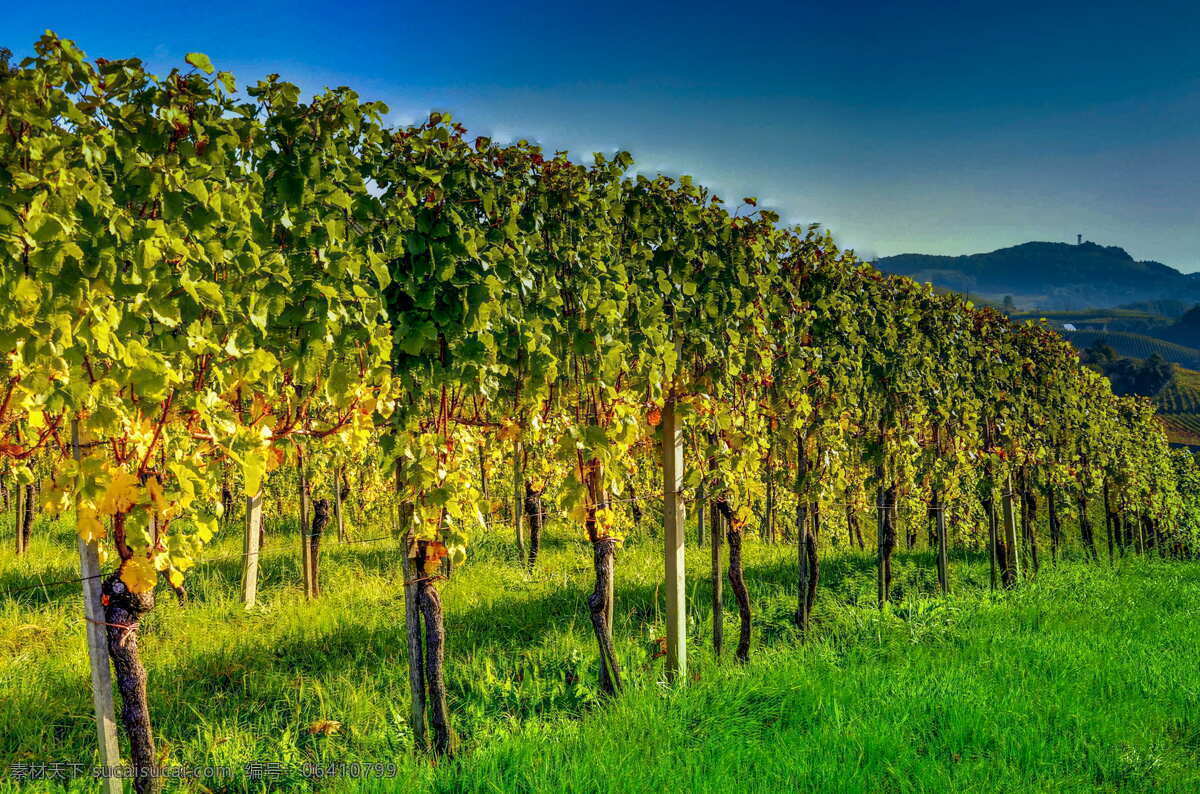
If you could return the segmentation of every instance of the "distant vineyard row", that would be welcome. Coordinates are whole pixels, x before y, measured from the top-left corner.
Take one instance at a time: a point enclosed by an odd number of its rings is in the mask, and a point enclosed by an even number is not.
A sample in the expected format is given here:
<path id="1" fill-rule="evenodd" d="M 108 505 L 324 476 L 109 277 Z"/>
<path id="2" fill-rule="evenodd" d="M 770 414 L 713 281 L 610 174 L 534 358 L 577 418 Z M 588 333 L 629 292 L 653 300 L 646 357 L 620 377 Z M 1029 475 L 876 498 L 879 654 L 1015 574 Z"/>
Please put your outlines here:
<path id="1" fill-rule="evenodd" d="M 1020 312 L 1012 315 L 1014 319 L 1025 320 L 1034 320 L 1041 318 L 1066 322 L 1101 322 L 1122 319 L 1134 319 L 1157 320 L 1164 323 L 1169 322 L 1164 316 L 1149 311 L 1125 309 L 1088 309 L 1090 310 L 1046 311 Z"/>
<path id="2" fill-rule="evenodd" d="M 1200 416 L 1183 414 L 1160 414 L 1159 419 L 1165 429 L 1171 443 L 1193 446 L 1200 446 Z"/>
<path id="3" fill-rule="evenodd" d="M 1153 399 L 1160 413 L 1172 415 L 1195 414 L 1200 413 L 1200 386 L 1184 381 L 1178 381 L 1167 386 Z"/>
<path id="4" fill-rule="evenodd" d="M 1064 332 L 1063 336 L 1081 351 L 1099 341 L 1103 341 L 1114 349 L 1120 355 L 1142 359 L 1147 358 L 1156 353 L 1165 359 L 1191 369 L 1200 369 L 1200 350 L 1135 333 L 1110 331 L 1076 331 Z"/>

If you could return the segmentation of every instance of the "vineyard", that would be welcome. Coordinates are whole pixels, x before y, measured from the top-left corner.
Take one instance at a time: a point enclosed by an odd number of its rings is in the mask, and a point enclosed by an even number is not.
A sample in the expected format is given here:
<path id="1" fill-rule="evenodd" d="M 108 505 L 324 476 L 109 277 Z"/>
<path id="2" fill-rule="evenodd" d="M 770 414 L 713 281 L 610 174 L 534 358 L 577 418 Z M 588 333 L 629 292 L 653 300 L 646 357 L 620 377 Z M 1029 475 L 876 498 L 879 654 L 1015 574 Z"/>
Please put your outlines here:
<path id="1" fill-rule="evenodd" d="M 1200 446 L 1200 387 L 1182 380 L 1166 386 L 1154 399 L 1159 411 L 1159 420 L 1167 431 L 1168 438 L 1172 443 L 1188 445 L 1193 447 Z M 1185 377 L 1179 372 L 1177 378 Z"/>
<path id="2" fill-rule="evenodd" d="M 1098 342 L 1109 345 L 1120 355 L 1135 358 L 1144 359 L 1157 354 L 1167 360 L 1189 369 L 1200 369 L 1200 350 L 1141 334 L 1117 331 L 1081 331 L 1064 332 L 1064 336 L 1081 351 Z"/>
<path id="3" fill-rule="evenodd" d="M 1064 620 L 1064 593 L 1122 600 L 1134 581 L 1161 604 L 1163 581 L 1187 581 L 1200 532 L 1200 470 L 1190 453 L 1171 450 L 1149 399 L 1118 396 L 1047 323 L 1023 322 L 863 264 L 818 227 L 788 227 L 751 197 L 728 203 L 688 177 L 642 176 L 626 152 L 580 162 L 530 144 L 475 137 L 444 113 L 407 127 L 386 125 L 387 108 L 340 87 L 308 99 L 276 74 L 243 89 L 199 52 L 165 77 L 150 75 L 138 60 L 90 60 L 71 42 L 47 33 L 32 56 L 0 81 L 0 275 L 0 465 L 12 550 L 0 557 L 1 638 L 16 661 L 1 669 L 0 690 L 20 707 L 0 750 L 15 764 L 56 747 L 124 772 L 139 793 L 168 787 L 175 764 L 338 764 L 351 751 L 379 772 L 453 790 L 489 786 L 470 772 L 504 751 L 503 736 L 576 731 L 577 743 L 612 741 L 624 708 L 654 709 L 660 697 L 728 699 L 754 667 L 797 647 L 851 664 L 855 637 L 895 650 L 940 631 L 953 658 L 957 609 L 1016 627 L 1032 600 Z M 1119 770 L 1104 760 L 1092 780 L 1120 786 Z M 549 779 L 507 781 L 513 787 L 566 787 Z"/>
<path id="4" fill-rule="evenodd" d="M 1164 414 L 1159 417 L 1161 423 L 1165 429 L 1169 440 L 1173 443 L 1185 445 L 1193 447 L 1200 446 L 1200 417 L 1188 414 Z"/>
<path id="5" fill-rule="evenodd" d="M 1174 380 L 1166 386 L 1154 399 L 1160 413 L 1169 415 L 1186 414 L 1200 414 L 1200 373 L 1176 367 Z"/>

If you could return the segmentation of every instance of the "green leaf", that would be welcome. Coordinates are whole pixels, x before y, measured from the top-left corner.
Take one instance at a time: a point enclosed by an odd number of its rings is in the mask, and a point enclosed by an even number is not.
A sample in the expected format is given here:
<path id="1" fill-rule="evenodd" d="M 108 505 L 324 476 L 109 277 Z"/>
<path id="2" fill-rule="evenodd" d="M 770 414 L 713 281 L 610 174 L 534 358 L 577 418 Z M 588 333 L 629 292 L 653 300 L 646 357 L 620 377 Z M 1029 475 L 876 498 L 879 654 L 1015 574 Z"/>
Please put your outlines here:
<path id="1" fill-rule="evenodd" d="M 187 183 L 183 188 L 201 203 L 207 205 L 209 198 L 209 193 L 205 184 L 198 180 Z"/>
<path id="2" fill-rule="evenodd" d="M 179 324 L 181 318 L 179 306 L 176 302 L 166 298 L 148 301 L 148 305 L 151 315 L 158 321 L 169 327 L 173 328 Z"/>
<path id="3" fill-rule="evenodd" d="M 37 242 L 44 243 L 48 242 L 57 238 L 63 233 L 64 228 L 60 220 L 56 217 L 52 215 L 46 215 L 44 219 L 32 236 Z"/>
<path id="4" fill-rule="evenodd" d="M 208 56 L 202 53 L 196 52 L 192 52 L 185 55 L 185 61 L 189 64 L 201 70 L 207 74 L 213 74 L 214 68 Z"/>
<path id="5" fill-rule="evenodd" d="M 20 303 L 29 304 L 35 303 L 39 300 L 40 292 L 39 287 L 35 281 L 26 276 L 21 276 L 13 293 L 13 297 Z"/>

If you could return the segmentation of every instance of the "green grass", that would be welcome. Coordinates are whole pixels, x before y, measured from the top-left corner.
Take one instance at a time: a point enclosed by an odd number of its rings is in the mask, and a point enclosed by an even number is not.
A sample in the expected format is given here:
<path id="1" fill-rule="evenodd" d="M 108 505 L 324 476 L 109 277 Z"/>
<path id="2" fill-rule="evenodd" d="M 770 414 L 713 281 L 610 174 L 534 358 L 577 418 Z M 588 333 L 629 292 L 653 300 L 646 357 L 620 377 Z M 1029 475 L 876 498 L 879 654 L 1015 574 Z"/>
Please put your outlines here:
<path id="1" fill-rule="evenodd" d="M 170 764 L 242 766 L 248 762 L 392 762 L 397 777 L 324 782 L 322 790 L 551 791 L 983 791 L 1196 790 L 1200 785 L 1200 683 L 1194 665 L 1200 641 L 1200 565 L 1126 559 L 1113 568 L 1072 562 L 1049 568 L 1014 593 L 989 594 L 986 559 L 961 549 L 951 558 L 956 595 L 938 599 L 928 553 L 901 554 L 896 564 L 896 605 L 882 613 L 874 609 L 873 560 L 857 553 L 827 554 L 812 638 L 802 645 L 791 627 L 793 550 L 749 542 L 747 572 L 756 611 L 754 660 L 743 668 L 711 654 L 707 548 L 688 551 L 692 681 L 675 691 L 663 687 L 655 639 L 663 634 L 657 542 L 632 541 L 618 559 L 616 634 L 628 691 L 612 703 L 599 702 L 595 687 L 595 650 L 583 603 L 590 586 L 590 555 L 572 531 L 554 529 L 536 574 L 525 574 L 512 564 L 499 540 L 487 541 L 443 589 L 447 609 L 449 687 L 463 749 L 459 759 L 436 766 L 410 751 L 401 585 L 393 543 L 329 546 L 323 561 L 324 598 L 306 605 L 298 593 L 293 537 L 271 537 L 264 562 L 263 605 L 248 615 L 236 605 L 236 561 L 207 563 L 192 573 L 192 604 L 182 608 L 163 594 L 142 636 L 156 728 Z M 0 789 L 15 785 L 3 774 L 13 762 L 95 760 L 77 585 L 0 596 Z M 30 559 L 15 561 L 6 538 L 0 557 L 0 591 L 31 581 L 69 579 L 75 571 L 66 533 L 42 526 Z M 311 735 L 306 728 L 321 718 L 343 723 L 336 736 Z M 261 790 L 241 777 L 211 790 Z M 213 556 L 237 554 L 236 538 L 217 545 Z M 294 774 L 274 785 L 296 790 L 306 782 Z M 727 639 L 736 632 L 731 608 L 724 623 Z"/>

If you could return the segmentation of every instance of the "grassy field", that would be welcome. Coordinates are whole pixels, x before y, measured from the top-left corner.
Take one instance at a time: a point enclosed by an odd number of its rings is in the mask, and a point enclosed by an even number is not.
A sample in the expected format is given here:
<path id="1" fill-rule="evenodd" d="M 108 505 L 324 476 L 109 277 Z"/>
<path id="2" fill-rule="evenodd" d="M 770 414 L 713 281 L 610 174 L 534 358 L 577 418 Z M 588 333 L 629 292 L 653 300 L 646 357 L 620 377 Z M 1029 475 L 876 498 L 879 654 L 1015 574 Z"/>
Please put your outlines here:
<path id="1" fill-rule="evenodd" d="M 228 766 L 237 777 L 195 790 L 522 791 L 993 791 L 1196 790 L 1200 785 L 1200 683 L 1195 662 L 1200 640 L 1200 565 L 1127 559 L 1113 568 L 1072 562 L 1050 567 L 1014 593 L 989 594 L 986 558 L 959 549 L 951 558 L 954 596 L 938 598 L 929 554 L 900 554 L 897 564 L 897 604 L 883 613 L 875 609 L 873 559 L 856 553 L 832 555 L 824 562 L 813 636 L 802 645 L 790 625 L 794 551 L 749 542 L 747 571 L 756 617 L 754 659 L 745 668 L 711 654 L 707 548 L 689 551 L 692 673 L 687 688 L 665 689 L 656 638 L 663 634 L 657 544 L 652 538 L 631 542 L 618 558 L 616 636 L 628 690 L 613 703 L 598 703 L 595 687 L 595 649 L 582 600 L 590 588 L 590 557 L 574 532 L 552 527 L 539 571 L 528 575 L 508 561 L 505 547 L 487 541 L 446 586 L 449 686 L 463 750 L 456 760 L 436 765 L 410 752 L 401 586 L 393 542 L 329 547 L 323 558 L 324 597 L 306 605 L 298 589 L 293 537 L 271 537 L 264 562 L 263 605 L 247 614 L 236 604 L 237 544 L 230 536 L 212 552 L 227 559 L 194 570 L 188 607 L 163 594 L 142 632 L 154 717 L 167 764 Z M 94 762 L 94 742 L 77 584 L 0 594 L 0 790 L 14 789 L 9 765 L 37 761 Z M 41 526 L 30 558 L 14 561 L 6 536 L 0 558 L 0 590 L 75 575 L 67 533 Z M 343 761 L 394 763 L 396 776 L 307 782 L 298 765 Z M 281 777 L 257 783 L 242 777 L 245 763 L 281 763 Z M 341 723 L 337 733 L 311 732 L 323 719 Z M 735 612 L 728 610 L 725 636 L 733 636 Z"/>

